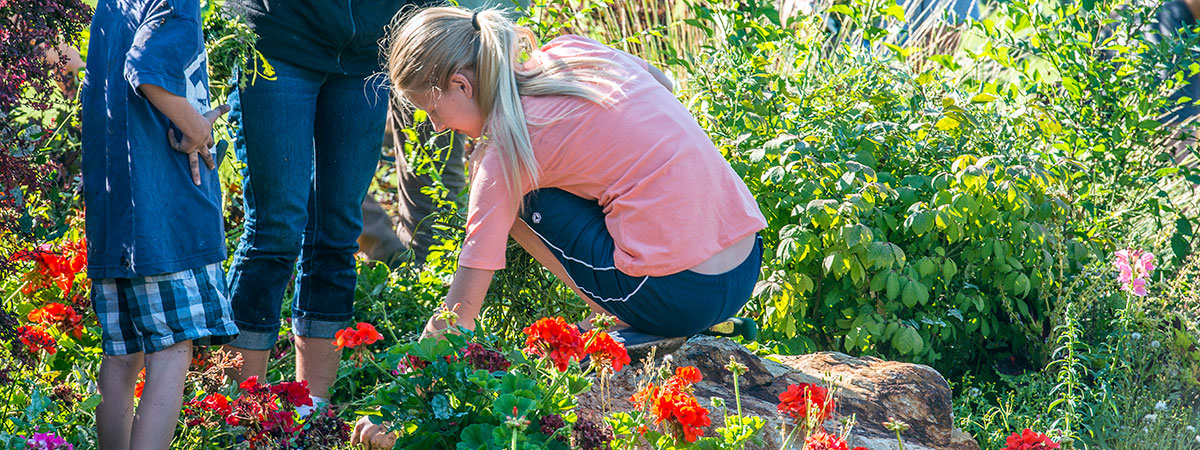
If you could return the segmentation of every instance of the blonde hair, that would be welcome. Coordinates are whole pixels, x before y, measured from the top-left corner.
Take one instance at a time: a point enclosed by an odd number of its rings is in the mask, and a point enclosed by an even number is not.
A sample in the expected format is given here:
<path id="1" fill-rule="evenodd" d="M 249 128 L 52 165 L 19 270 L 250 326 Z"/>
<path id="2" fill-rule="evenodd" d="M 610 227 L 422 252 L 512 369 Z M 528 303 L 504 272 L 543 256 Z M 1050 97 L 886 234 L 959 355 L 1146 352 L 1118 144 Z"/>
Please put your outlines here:
<path id="1" fill-rule="evenodd" d="M 618 92 L 619 80 L 607 69 L 613 62 L 593 57 L 568 56 L 549 61 L 532 60 L 533 64 L 517 64 L 521 52 L 536 49 L 534 35 L 527 29 L 517 26 L 498 9 L 487 9 L 476 12 L 456 7 L 434 7 L 420 10 L 406 18 L 391 36 L 387 73 L 398 98 L 407 102 L 405 93 L 434 91 L 446 88 L 453 74 L 468 71 L 474 74 L 474 99 L 483 115 L 485 134 L 488 140 L 488 151 L 501 151 L 505 181 L 515 203 L 520 204 L 522 181 L 528 181 L 536 188 L 539 172 L 527 128 L 529 124 L 519 97 L 562 95 L 578 97 L 606 106 L 611 105 L 614 93 Z"/>

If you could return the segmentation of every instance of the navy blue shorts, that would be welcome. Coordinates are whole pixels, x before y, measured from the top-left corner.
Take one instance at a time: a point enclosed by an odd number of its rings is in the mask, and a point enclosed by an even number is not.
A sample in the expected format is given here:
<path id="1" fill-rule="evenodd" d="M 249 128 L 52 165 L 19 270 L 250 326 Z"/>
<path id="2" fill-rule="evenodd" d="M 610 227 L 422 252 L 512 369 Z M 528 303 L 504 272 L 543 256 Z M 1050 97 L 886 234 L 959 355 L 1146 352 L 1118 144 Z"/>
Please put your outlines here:
<path id="1" fill-rule="evenodd" d="M 607 228 L 602 207 L 594 201 L 584 199 L 556 188 L 544 188 L 526 195 L 521 218 L 542 240 L 561 263 L 570 277 L 583 293 L 611 314 L 641 332 L 668 337 L 693 335 L 733 316 L 748 302 L 760 273 L 762 258 L 762 240 L 759 236 L 751 253 L 739 266 L 723 274 L 707 275 L 688 270 L 661 277 L 625 275 L 614 266 L 615 243 Z"/>

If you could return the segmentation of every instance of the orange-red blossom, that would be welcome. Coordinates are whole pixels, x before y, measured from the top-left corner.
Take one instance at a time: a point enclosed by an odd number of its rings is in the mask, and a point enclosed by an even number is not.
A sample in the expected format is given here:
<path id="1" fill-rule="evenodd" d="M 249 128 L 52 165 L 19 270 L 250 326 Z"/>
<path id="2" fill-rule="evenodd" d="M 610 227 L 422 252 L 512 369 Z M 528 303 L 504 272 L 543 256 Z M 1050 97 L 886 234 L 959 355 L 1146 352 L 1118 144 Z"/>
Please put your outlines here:
<path id="1" fill-rule="evenodd" d="M 702 376 L 697 368 L 689 366 L 677 368 L 676 373 L 659 387 L 652 383 L 642 390 L 634 394 L 630 399 L 638 410 L 644 410 L 648 403 L 656 425 L 666 422 L 668 429 L 682 435 L 687 442 L 694 442 L 704 433 L 702 428 L 712 424 L 708 415 L 709 411 L 700 405 L 692 393 L 691 385 L 701 380 Z"/>
<path id="2" fill-rule="evenodd" d="M 354 348 L 360 345 L 370 345 L 384 338 L 376 329 L 373 325 L 365 322 L 360 322 L 354 327 L 350 327 L 338 331 L 335 335 L 333 345 L 339 350 L 346 348 Z"/>
<path id="3" fill-rule="evenodd" d="M 610 369 L 615 373 L 631 362 L 623 344 L 615 341 L 610 334 L 598 329 L 591 330 L 581 335 L 576 325 L 569 323 L 561 317 L 541 318 L 523 330 L 526 335 L 526 353 L 546 357 L 551 360 L 559 371 L 565 371 L 569 366 L 572 359 L 579 360 L 589 355 L 604 370 Z"/>

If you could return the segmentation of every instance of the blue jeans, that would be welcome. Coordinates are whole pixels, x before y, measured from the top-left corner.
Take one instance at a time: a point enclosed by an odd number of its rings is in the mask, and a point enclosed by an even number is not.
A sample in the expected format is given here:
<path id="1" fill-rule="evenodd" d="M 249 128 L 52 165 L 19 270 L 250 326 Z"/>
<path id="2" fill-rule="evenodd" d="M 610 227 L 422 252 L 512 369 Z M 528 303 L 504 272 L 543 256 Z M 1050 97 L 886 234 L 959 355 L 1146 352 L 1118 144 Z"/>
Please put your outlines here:
<path id="1" fill-rule="evenodd" d="M 353 318 L 356 277 L 354 254 L 362 227 L 361 206 L 379 160 L 389 94 L 382 77 L 350 76 L 313 71 L 272 59 L 277 80 L 259 79 L 230 95 L 230 119 L 237 127 L 235 150 L 243 163 L 245 216 L 244 229 L 228 275 L 234 319 L 242 333 L 229 345 L 252 350 L 270 349 L 278 338 L 283 293 L 298 264 L 292 307 L 293 332 L 302 337 L 331 338 Z"/>
<path id="2" fill-rule="evenodd" d="M 760 273 L 762 258 L 762 241 L 757 236 L 755 248 L 737 267 L 721 274 L 712 275 L 686 270 L 660 277 L 626 275 L 616 268 L 614 262 L 615 243 L 607 228 L 603 208 L 593 200 L 584 199 L 557 188 L 543 188 L 526 195 L 520 218 L 537 234 L 563 266 L 570 278 L 581 291 L 606 311 L 640 332 L 663 337 L 690 336 L 734 316 L 749 300 Z"/>

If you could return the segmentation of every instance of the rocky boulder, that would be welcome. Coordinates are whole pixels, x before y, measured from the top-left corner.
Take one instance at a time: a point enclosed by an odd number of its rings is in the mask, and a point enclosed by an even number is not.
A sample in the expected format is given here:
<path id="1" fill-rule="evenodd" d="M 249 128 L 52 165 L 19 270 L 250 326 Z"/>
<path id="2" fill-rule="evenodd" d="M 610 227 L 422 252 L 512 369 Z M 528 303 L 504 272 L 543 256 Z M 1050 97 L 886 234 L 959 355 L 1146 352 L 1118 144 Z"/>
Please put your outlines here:
<path id="1" fill-rule="evenodd" d="M 767 440 L 764 448 L 779 449 L 784 438 L 781 432 L 783 420 L 777 412 L 778 396 L 788 385 L 802 382 L 834 385 L 838 409 L 825 425 L 830 432 L 840 429 L 841 418 L 854 414 L 857 422 L 848 439 L 850 446 L 862 446 L 874 450 L 898 449 L 894 433 L 886 430 L 882 424 L 890 418 L 901 420 L 911 426 L 903 435 L 904 448 L 912 450 L 978 450 L 979 446 L 972 438 L 954 427 L 953 423 L 950 387 L 942 376 L 929 366 L 880 360 L 872 357 L 852 357 L 838 352 L 824 352 L 794 356 L 773 356 L 768 359 L 758 357 L 739 344 L 727 339 L 699 336 L 686 341 L 676 349 L 666 348 L 655 359 L 669 358 L 673 366 L 696 366 L 705 378 L 694 387 L 701 404 L 709 408 L 713 424 L 706 435 L 723 424 L 725 412 L 736 414 L 732 374 L 724 368 L 733 359 L 748 367 L 748 372 L 739 377 L 743 414 L 760 416 L 767 421 L 763 436 Z M 628 397 L 649 377 L 642 363 L 625 369 L 610 380 L 607 387 L 608 409 L 617 411 L 633 409 Z M 580 397 L 580 415 L 595 418 L 603 414 L 602 392 L 598 387 Z M 712 397 L 724 398 L 727 411 L 711 406 Z"/>

